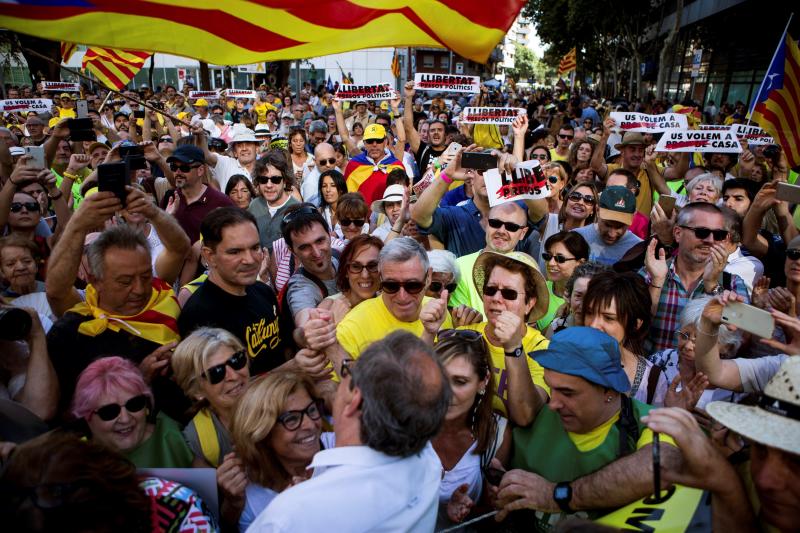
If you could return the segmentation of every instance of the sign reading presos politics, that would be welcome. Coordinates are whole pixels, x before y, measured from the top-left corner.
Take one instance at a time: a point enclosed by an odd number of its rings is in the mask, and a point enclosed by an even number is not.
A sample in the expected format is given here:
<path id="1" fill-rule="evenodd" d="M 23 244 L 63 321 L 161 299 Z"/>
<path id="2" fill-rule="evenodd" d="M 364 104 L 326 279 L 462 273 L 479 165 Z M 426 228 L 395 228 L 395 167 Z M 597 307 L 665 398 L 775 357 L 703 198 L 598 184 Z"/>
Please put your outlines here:
<path id="1" fill-rule="evenodd" d="M 233 89 L 226 89 L 225 92 L 226 97 L 231 98 L 242 98 L 255 99 L 257 96 L 256 91 L 251 90 Z"/>
<path id="2" fill-rule="evenodd" d="M 480 92 L 480 76 L 475 76 L 462 75 L 415 73 L 415 90 L 438 92 L 452 92 L 475 93 Z"/>
<path id="3" fill-rule="evenodd" d="M 530 160 L 516 165 L 514 173 L 510 174 L 504 171 L 502 172 L 495 168 L 485 172 L 484 176 L 490 207 L 511 201 L 546 198 L 552 195 L 549 182 L 537 160 Z"/>
<path id="4" fill-rule="evenodd" d="M 42 84 L 42 90 L 48 92 L 80 92 L 80 83 L 67 82 L 43 81 Z"/>
<path id="5" fill-rule="evenodd" d="M 730 129 L 737 135 L 740 140 L 746 140 L 750 146 L 754 146 L 776 144 L 773 138 L 765 131 L 761 127 L 741 124 L 733 124 Z"/>
<path id="6" fill-rule="evenodd" d="M 526 110 L 521 108 L 495 107 L 467 107 L 463 110 L 460 122 L 467 124 L 505 124 L 510 125 L 516 117 L 522 114 L 526 114 Z"/>
<path id="7" fill-rule="evenodd" d="M 346 101 L 371 100 L 389 100 L 397 97 L 397 92 L 392 88 L 390 84 L 365 85 L 345 84 L 340 85 L 336 95 L 339 100 Z"/>
<path id="8" fill-rule="evenodd" d="M 742 148 L 736 135 L 733 131 L 672 129 L 664 132 L 656 147 L 656 151 L 663 152 L 704 152 L 727 153 L 742 153 Z"/>
<path id="9" fill-rule="evenodd" d="M 11 99 L 9 100 L 0 100 L 0 112 L 18 112 L 22 113 L 29 112 L 44 113 L 50 111 L 53 105 L 53 101 L 50 99 Z"/>
<path id="10" fill-rule="evenodd" d="M 208 100 L 218 100 L 220 95 L 220 90 L 215 90 L 213 91 L 189 91 L 189 99 L 198 99 L 202 98 Z"/>
<path id="11" fill-rule="evenodd" d="M 657 115 L 653 115 L 631 112 L 611 112 L 610 117 L 616 121 L 617 125 L 623 132 L 628 132 L 657 133 L 669 129 L 688 129 L 688 124 L 686 116 L 678 113 L 668 113 Z"/>

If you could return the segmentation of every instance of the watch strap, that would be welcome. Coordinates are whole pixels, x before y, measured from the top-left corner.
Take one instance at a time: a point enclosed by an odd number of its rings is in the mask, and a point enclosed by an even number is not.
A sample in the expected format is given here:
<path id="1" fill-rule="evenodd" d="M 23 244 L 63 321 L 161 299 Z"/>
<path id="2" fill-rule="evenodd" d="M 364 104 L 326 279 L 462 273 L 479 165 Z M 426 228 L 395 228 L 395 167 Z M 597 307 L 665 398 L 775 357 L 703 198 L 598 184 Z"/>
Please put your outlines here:
<path id="1" fill-rule="evenodd" d="M 524 355 L 524 351 L 522 346 L 520 346 L 511 351 L 505 351 L 505 355 L 509 357 L 518 358 L 522 357 Z"/>
<path id="2" fill-rule="evenodd" d="M 555 485 L 553 493 L 553 498 L 557 505 L 558 505 L 562 512 L 567 513 L 573 513 L 574 511 L 570 508 L 569 504 L 572 498 L 572 489 L 569 482 L 560 482 Z"/>

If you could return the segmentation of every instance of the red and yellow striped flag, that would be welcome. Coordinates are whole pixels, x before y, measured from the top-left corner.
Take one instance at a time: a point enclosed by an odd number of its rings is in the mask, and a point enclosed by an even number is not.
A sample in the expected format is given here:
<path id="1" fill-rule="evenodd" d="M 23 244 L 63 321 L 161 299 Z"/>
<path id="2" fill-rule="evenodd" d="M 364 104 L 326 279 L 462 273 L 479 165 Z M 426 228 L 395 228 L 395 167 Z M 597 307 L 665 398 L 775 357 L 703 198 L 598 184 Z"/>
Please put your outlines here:
<path id="1" fill-rule="evenodd" d="M 395 48 L 391 65 L 391 69 L 392 73 L 395 78 L 399 78 L 401 74 L 401 70 L 398 52 Z"/>
<path id="2" fill-rule="evenodd" d="M 576 49 L 574 46 L 561 60 L 558 68 L 557 75 L 560 77 L 572 71 L 576 70 Z"/>
<path id="3" fill-rule="evenodd" d="M 60 0 L 56 3 L 37 0 L 18 0 L 0 3 L 0 27 L 53 40 L 74 40 L 76 36 L 88 45 L 176 54 L 220 65 L 235 65 L 313 57 L 366 48 L 405 46 L 448 48 L 468 59 L 484 63 L 504 36 L 527 0 L 496 0 L 489 7 L 484 1 L 472 0 L 228 0 L 221 2 L 130 0 Z"/>
<path id="4" fill-rule="evenodd" d="M 90 47 L 84 56 L 82 62 L 82 68 L 92 73 L 107 86 L 119 90 L 129 83 L 130 81 L 142 67 L 151 54 L 147 52 L 140 52 L 108 48 Z"/>
<path id="5" fill-rule="evenodd" d="M 77 45 L 73 43 L 61 42 L 60 49 L 62 63 L 67 63 L 77 49 Z"/>

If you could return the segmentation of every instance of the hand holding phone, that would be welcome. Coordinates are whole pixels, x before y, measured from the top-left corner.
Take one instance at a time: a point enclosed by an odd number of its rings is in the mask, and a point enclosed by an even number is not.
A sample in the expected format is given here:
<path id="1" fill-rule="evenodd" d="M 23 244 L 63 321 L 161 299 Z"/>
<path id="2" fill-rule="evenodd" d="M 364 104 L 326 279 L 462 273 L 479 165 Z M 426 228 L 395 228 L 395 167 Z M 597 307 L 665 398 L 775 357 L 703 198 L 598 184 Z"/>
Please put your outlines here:
<path id="1" fill-rule="evenodd" d="M 497 168 L 498 163 L 496 156 L 489 152 L 463 152 L 461 160 L 461 167 L 464 168 L 473 169 L 485 172 L 486 171 L 493 168 Z"/>
<path id="2" fill-rule="evenodd" d="M 113 192 L 120 201 L 123 207 L 126 205 L 127 192 L 126 186 L 130 184 L 129 177 L 129 168 L 125 161 L 107 163 L 98 165 L 98 191 L 108 191 Z"/>
<path id="3" fill-rule="evenodd" d="M 25 154 L 31 158 L 26 161 L 26 167 L 34 169 L 42 169 L 46 168 L 45 160 L 44 147 L 42 146 L 25 146 Z"/>
<path id="4" fill-rule="evenodd" d="M 724 306 L 721 317 L 722 323 L 733 325 L 743 330 L 765 339 L 771 339 L 774 332 L 775 324 L 773 316 L 768 312 L 759 308 L 739 302 L 731 302 Z"/>

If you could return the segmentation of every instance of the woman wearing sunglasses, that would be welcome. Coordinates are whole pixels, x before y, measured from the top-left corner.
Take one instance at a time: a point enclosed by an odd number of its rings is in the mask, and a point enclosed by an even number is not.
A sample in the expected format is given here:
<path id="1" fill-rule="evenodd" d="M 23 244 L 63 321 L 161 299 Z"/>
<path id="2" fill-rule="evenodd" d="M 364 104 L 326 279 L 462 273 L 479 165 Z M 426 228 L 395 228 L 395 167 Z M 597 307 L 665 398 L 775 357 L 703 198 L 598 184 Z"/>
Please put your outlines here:
<path id="1" fill-rule="evenodd" d="M 307 479 L 311 473 L 307 468 L 315 454 L 321 449 L 334 447 L 334 433 L 322 433 L 323 401 L 317 398 L 313 382 L 306 374 L 284 371 L 277 371 L 257 378 L 241 397 L 234 412 L 232 433 L 237 452 L 244 466 L 248 481 L 244 509 L 239 519 L 239 531 L 244 532 L 261 512 L 265 509 L 276 495 L 298 482 Z"/>
<path id="2" fill-rule="evenodd" d="M 584 238 L 576 232 L 568 231 L 561 231 L 549 237 L 545 242 L 545 251 L 541 254 L 546 267 L 547 286 L 549 293 L 549 306 L 546 314 L 537 323 L 537 328 L 541 331 L 545 331 L 555 317 L 559 309 L 565 302 L 564 289 L 567 281 L 571 276 L 576 267 L 589 260 L 590 249 Z"/>
<path id="3" fill-rule="evenodd" d="M 85 421 L 90 438 L 125 456 L 139 468 L 186 468 L 192 466 L 193 455 L 183 438 L 179 424 L 161 412 L 156 415 L 152 412 L 153 395 L 138 368 L 130 361 L 117 356 L 100 358 L 87 366 L 78 378 L 70 412 L 78 419 Z"/>
<path id="4" fill-rule="evenodd" d="M 549 237 L 561 231 L 569 231 L 593 224 L 596 220 L 598 192 L 594 184 L 579 183 L 562 193 L 563 201 L 557 213 L 550 212 L 540 230 L 542 237 L 542 242 L 546 242 Z M 543 271 L 546 267 L 546 263 L 541 257 L 538 264 Z M 543 247 L 540 254 L 546 251 Z"/>
<path id="5" fill-rule="evenodd" d="M 428 254 L 432 271 L 431 281 L 427 288 L 426 296 L 434 298 L 440 298 L 442 290 L 447 289 L 449 294 L 453 294 L 461 278 L 461 273 L 457 263 L 455 255 L 451 252 L 446 250 L 431 250 Z"/>
<path id="6" fill-rule="evenodd" d="M 341 195 L 338 200 L 336 211 L 336 215 L 337 223 L 334 229 L 335 236 L 346 241 L 351 240 L 359 234 L 369 234 L 369 224 L 367 219 L 368 213 L 368 208 L 363 196 L 357 192 L 352 192 Z"/>

